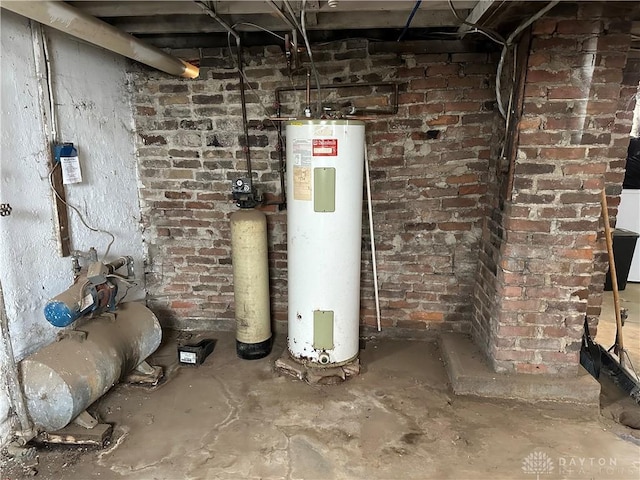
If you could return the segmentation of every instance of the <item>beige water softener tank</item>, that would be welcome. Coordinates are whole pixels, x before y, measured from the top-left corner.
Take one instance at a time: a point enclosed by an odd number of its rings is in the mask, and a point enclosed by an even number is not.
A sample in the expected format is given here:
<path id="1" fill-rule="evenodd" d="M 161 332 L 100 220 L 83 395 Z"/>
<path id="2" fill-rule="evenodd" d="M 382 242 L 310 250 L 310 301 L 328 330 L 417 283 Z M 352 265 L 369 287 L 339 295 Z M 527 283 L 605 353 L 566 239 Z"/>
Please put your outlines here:
<path id="1" fill-rule="evenodd" d="M 246 359 L 257 359 L 262 358 L 269 354 L 271 349 L 271 329 L 269 285 L 267 229 L 266 215 L 262 212 L 252 209 L 241 209 L 231 215 L 232 258 L 235 306 L 236 332 L 236 348 L 238 357 Z"/>

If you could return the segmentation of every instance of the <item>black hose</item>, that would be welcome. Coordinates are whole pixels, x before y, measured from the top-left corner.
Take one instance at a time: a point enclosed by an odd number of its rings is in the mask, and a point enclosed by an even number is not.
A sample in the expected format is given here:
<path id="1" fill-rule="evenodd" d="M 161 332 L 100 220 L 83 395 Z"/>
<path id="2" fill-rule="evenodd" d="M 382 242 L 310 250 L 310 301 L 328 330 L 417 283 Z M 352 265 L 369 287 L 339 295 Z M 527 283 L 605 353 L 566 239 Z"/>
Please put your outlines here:
<path id="1" fill-rule="evenodd" d="M 413 18 L 421 4 L 421 0 L 417 0 L 417 1 L 411 13 L 403 30 L 397 40 L 399 42 L 401 41 L 404 36 L 407 32 L 413 19 Z"/>
<path id="2" fill-rule="evenodd" d="M 280 182 L 281 196 L 280 201 L 278 204 L 280 210 L 286 209 L 286 203 L 285 171 L 286 169 L 284 155 L 285 146 L 282 141 L 282 122 L 277 122 L 278 134 L 278 148 L 279 162 Z M 281 117 L 281 108 L 279 90 L 276 89 L 275 93 L 276 111 L 276 116 Z"/>

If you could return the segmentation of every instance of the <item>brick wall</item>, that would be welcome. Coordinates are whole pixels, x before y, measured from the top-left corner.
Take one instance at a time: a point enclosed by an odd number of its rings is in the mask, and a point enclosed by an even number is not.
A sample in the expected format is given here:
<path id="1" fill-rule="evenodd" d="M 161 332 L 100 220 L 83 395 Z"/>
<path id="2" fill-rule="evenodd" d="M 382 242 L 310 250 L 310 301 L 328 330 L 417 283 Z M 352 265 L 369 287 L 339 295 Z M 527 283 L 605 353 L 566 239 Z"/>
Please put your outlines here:
<path id="1" fill-rule="evenodd" d="M 518 150 L 515 161 L 513 191 L 504 198 L 494 199 L 492 212 L 485 225 L 479 271 L 487 286 L 479 281 L 475 296 L 476 312 L 473 331 L 496 370 L 529 373 L 576 374 L 583 323 L 587 314 L 595 326 L 599 312 L 606 268 L 602 253 L 599 193 L 606 184 L 612 216 L 618 203 L 631 122 L 633 88 L 624 87 L 623 81 L 630 40 L 630 23 L 625 21 L 624 7 L 588 4 L 561 5 L 535 24 L 527 69 L 524 97 L 524 114 L 519 126 Z"/>
<path id="2" fill-rule="evenodd" d="M 402 53 L 358 39 L 313 46 L 322 83 L 394 81 L 400 85 L 398 115 L 367 121 L 367 140 L 372 173 L 383 326 L 396 334 L 433 330 L 471 331 L 496 371 L 573 374 L 577 371 L 581 331 L 586 317 L 595 328 L 600 309 L 606 264 L 601 231 L 599 191 L 606 186 L 614 222 L 639 71 L 626 59 L 630 41 L 627 5 L 562 4 L 534 25 L 527 62 L 522 117 L 515 132 L 515 152 L 511 165 L 501 152 L 505 124 L 495 111 L 494 78 L 498 56 L 481 47 L 453 42 L 438 43 L 438 50 L 419 42 L 402 44 Z M 192 54 L 203 64 L 201 80 L 181 80 L 142 68 L 133 73 L 143 225 L 149 253 L 147 268 L 148 302 L 166 324 L 181 328 L 232 328 L 234 314 L 228 217 L 235 209 L 229 194 L 231 180 L 242 175 L 245 168 L 237 75 L 228 49 L 206 49 Z M 279 196 L 277 131 L 264 117 L 274 113 L 274 88 L 305 83 L 305 73 L 289 75 L 279 46 L 246 49 L 246 73 L 255 92 L 247 91 L 255 182 L 273 203 Z M 272 315 L 280 323 L 286 322 L 286 213 L 268 205 Z M 375 324 L 369 238 L 364 211 L 361 322 L 369 327 Z M 391 97 L 376 87 L 355 92 L 325 91 L 327 101 L 339 106 L 349 102 L 359 107 L 387 108 Z M 283 93 L 284 112 L 296 111 L 305 92 Z M 190 52 L 177 52 L 187 59 Z"/>
<path id="3" fill-rule="evenodd" d="M 383 325 L 396 331 L 435 330 L 469 331 L 471 318 L 472 296 L 483 213 L 481 206 L 487 187 L 491 137 L 495 117 L 493 84 L 497 57 L 454 42 L 451 53 L 424 53 L 425 45 L 407 44 L 405 53 L 371 53 L 371 46 L 365 40 L 351 40 L 313 47 L 322 83 L 392 81 L 400 83 L 399 114 L 367 122 L 367 138 L 371 168 Z M 147 268 L 148 303 L 166 324 L 184 328 L 231 327 L 234 315 L 229 216 L 236 208 L 229 200 L 230 182 L 245 170 L 237 75 L 227 49 L 203 49 L 201 80 L 182 80 L 140 67 L 133 74 L 140 185 L 144 233 L 149 253 Z M 279 195 L 277 163 L 277 136 L 255 94 L 247 92 L 255 183 L 274 201 Z M 268 113 L 273 115 L 274 87 L 304 84 L 305 74 L 289 77 L 280 48 L 270 46 L 245 50 L 246 74 Z M 272 315 L 278 321 L 286 321 L 286 213 L 268 206 Z M 376 324 L 367 226 L 363 229 L 362 322 L 367 325 Z M 368 90 L 352 101 L 360 107 L 385 107 L 390 97 Z"/>

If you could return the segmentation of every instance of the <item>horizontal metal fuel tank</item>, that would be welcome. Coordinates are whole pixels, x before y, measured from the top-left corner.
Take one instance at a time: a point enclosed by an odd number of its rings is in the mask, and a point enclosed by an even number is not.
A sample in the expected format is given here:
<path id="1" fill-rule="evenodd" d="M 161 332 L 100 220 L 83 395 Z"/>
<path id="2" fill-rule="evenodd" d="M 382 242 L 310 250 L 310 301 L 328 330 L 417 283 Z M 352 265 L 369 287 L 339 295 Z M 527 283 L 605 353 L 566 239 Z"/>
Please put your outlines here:
<path id="1" fill-rule="evenodd" d="M 36 426 L 49 432 L 63 428 L 156 350 L 160 344 L 162 336 L 161 327 L 154 313 L 139 302 L 121 303 L 114 314 L 103 314 L 89 320 L 75 330 L 65 332 L 63 338 L 45 347 L 23 360 L 20 365 L 20 373 L 29 413 Z"/>

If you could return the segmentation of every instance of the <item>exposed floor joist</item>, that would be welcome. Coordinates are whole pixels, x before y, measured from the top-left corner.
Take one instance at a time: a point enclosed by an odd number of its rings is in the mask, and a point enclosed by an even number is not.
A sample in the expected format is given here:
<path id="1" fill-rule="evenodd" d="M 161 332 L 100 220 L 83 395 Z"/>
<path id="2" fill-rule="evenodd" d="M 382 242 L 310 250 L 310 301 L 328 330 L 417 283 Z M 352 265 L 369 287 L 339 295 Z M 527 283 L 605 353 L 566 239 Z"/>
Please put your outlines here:
<path id="1" fill-rule="evenodd" d="M 465 19 L 467 23 L 482 25 L 484 20 L 498 8 L 499 8 L 498 4 L 504 3 L 503 1 L 489 0 L 480 0 Z M 474 28 L 467 24 L 464 24 L 459 27 L 458 32 L 463 34 Z"/>
<path id="2" fill-rule="evenodd" d="M 70 3 L 91 15 L 99 17 L 122 17 L 153 16 L 187 14 L 200 14 L 201 10 L 194 2 L 184 1 L 162 1 L 158 2 L 144 1 L 75 1 Z M 405 17 L 413 8 L 416 2 L 412 0 L 368 1 L 349 1 L 341 0 L 335 8 L 328 7 L 327 2 L 309 1 L 306 6 L 307 11 L 317 11 L 326 13 L 357 12 L 377 12 L 392 11 L 405 12 Z M 244 15 L 249 14 L 272 13 L 271 9 L 265 1 L 215 1 L 211 3 L 217 15 Z M 426 1 L 420 5 L 420 11 L 447 11 L 449 8 L 446 1 Z M 472 9 L 478 1 L 455 1 L 456 8 L 460 10 Z M 291 1 L 290 3 L 296 12 L 300 12 L 301 2 Z"/>
<path id="3" fill-rule="evenodd" d="M 152 21 L 145 17 L 126 17 L 107 19 L 111 24 L 120 29 L 134 35 L 196 33 L 226 33 L 219 24 L 203 14 L 197 15 L 190 15 L 164 15 L 154 17 Z M 374 29 L 379 28 L 401 28 L 405 25 L 408 13 L 400 11 L 389 12 L 382 15 L 369 16 L 363 15 L 359 12 L 345 12 L 338 15 L 320 12 L 316 13 L 317 21 L 313 22 L 308 18 L 307 27 L 310 30 Z M 427 28 L 448 25 L 452 26 L 458 24 L 450 11 L 422 11 L 418 10 L 412 22 L 412 28 Z M 266 29 L 281 31 L 287 31 L 288 27 L 271 10 L 268 14 L 233 16 L 223 17 L 227 23 L 232 24 L 239 22 L 255 23 Z M 257 31 L 255 27 L 248 25 L 238 25 L 235 30 L 242 31 Z"/>

